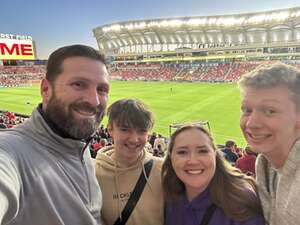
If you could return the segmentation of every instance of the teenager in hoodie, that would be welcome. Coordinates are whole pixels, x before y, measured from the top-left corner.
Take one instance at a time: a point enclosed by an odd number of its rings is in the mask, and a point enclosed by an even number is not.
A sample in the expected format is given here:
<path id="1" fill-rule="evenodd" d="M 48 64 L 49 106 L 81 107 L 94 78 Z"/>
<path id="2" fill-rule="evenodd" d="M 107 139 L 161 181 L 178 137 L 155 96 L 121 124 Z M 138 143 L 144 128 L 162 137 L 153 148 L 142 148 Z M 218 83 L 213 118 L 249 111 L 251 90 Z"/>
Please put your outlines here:
<path id="1" fill-rule="evenodd" d="M 96 174 L 103 193 L 103 207 L 101 212 L 103 225 L 113 225 L 118 220 L 124 222 L 125 216 L 122 212 L 130 197 L 140 176 L 145 177 L 146 183 L 139 199 L 128 219 L 125 225 L 162 225 L 164 222 L 163 216 L 164 208 L 160 174 L 161 173 L 162 159 L 153 156 L 145 150 L 148 134 L 153 126 L 154 121 L 152 112 L 141 101 L 132 99 L 122 99 L 112 104 L 108 109 L 108 131 L 114 141 L 114 145 L 100 150 L 96 159 Z M 147 178 L 144 165 L 150 162 L 149 161 L 153 162 L 149 175 Z"/>

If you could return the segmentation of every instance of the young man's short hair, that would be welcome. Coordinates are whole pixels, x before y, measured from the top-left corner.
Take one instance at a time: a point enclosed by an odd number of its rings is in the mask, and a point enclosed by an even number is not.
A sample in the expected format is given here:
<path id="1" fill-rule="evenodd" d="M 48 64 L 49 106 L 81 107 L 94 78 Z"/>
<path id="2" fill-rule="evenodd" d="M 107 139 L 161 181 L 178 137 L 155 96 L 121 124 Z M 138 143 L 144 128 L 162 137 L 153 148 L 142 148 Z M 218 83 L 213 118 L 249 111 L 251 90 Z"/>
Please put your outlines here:
<path id="1" fill-rule="evenodd" d="M 150 110 L 142 101 L 135 99 L 122 99 L 113 103 L 108 109 L 108 124 L 112 126 L 114 124 L 115 124 L 119 127 L 128 127 L 136 129 L 148 131 L 151 130 L 154 124 L 154 118 L 153 114 Z"/>
<path id="2" fill-rule="evenodd" d="M 247 88 L 252 88 L 256 89 L 263 88 L 269 88 L 281 86 L 286 86 L 288 89 L 292 98 L 292 100 L 295 104 L 297 111 L 300 111 L 300 70 L 295 67 L 287 65 L 283 63 L 278 63 L 271 65 L 263 65 L 245 75 L 243 75 L 239 81 L 239 86 L 242 91 Z"/>

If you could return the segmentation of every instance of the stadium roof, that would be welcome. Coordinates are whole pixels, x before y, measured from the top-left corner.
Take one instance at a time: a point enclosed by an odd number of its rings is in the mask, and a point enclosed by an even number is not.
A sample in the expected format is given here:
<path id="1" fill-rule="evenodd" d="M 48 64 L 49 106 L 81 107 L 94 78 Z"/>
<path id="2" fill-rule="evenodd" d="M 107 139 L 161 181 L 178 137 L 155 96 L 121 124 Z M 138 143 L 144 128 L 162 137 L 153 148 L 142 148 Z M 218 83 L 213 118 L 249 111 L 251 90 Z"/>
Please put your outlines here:
<path id="1" fill-rule="evenodd" d="M 206 48 L 211 46 L 242 45 L 247 45 L 255 43 L 297 42 L 300 42 L 300 6 L 293 8 L 253 13 L 191 17 L 165 18 L 129 21 L 104 25 L 98 27 L 93 30 L 96 39 L 100 50 L 109 55 L 127 53 L 131 53 L 163 51 L 171 51 L 182 48 L 194 49 L 201 48 Z"/>

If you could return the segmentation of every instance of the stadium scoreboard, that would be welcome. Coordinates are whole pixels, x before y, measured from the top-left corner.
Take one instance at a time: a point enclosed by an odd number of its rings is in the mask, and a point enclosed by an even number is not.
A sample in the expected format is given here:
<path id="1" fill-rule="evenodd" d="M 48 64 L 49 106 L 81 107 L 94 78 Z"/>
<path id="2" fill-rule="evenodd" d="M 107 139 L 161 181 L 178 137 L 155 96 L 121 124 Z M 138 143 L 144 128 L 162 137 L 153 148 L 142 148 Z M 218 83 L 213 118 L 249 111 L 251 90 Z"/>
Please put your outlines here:
<path id="1" fill-rule="evenodd" d="M 36 59 L 35 52 L 34 43 L 31 36 L 20 35 L 8 34 L 0 33 L 0 60 L 34 60 Z"/>

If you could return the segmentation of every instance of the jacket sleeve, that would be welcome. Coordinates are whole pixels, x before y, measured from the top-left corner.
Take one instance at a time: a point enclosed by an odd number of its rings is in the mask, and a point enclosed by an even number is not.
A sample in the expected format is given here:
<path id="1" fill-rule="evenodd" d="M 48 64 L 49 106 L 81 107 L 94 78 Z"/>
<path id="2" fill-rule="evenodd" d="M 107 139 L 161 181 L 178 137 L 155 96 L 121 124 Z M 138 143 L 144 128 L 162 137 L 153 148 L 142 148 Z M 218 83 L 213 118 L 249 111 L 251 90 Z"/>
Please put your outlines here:
<path id="1" fill-rule="evenodd" d="M 12 220 L 16 215 L 18 211 L 19 205 L 19 199 L 21 187 L 21 184 L 18 173 L 17 168 L 12 158 L 4 151 L 0 147 L 0 203 L 1 201 L 0 208 L 0 225 L 5 224 Z"/>

